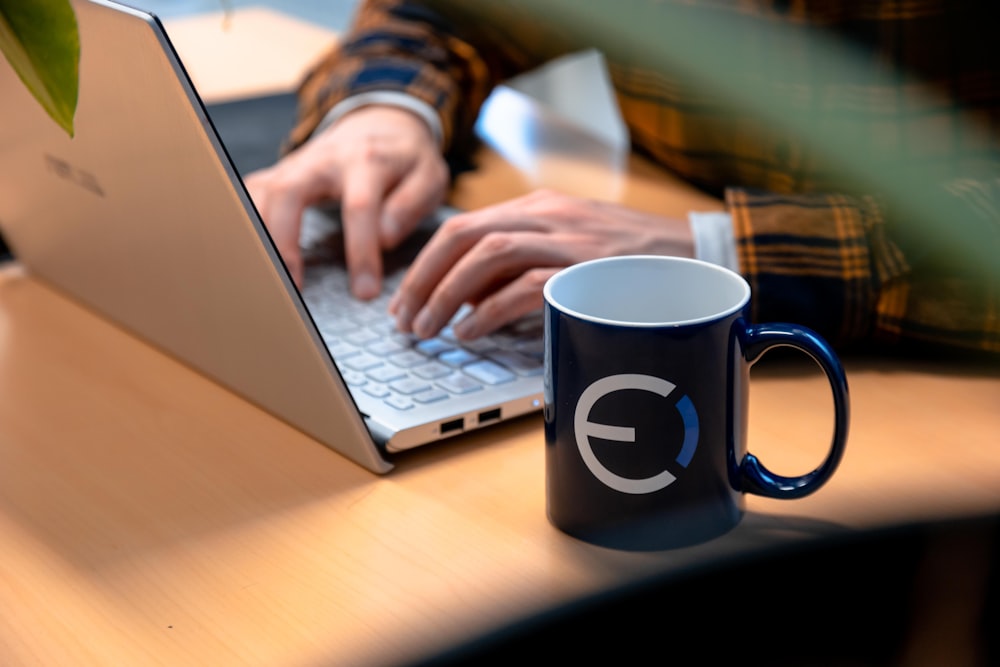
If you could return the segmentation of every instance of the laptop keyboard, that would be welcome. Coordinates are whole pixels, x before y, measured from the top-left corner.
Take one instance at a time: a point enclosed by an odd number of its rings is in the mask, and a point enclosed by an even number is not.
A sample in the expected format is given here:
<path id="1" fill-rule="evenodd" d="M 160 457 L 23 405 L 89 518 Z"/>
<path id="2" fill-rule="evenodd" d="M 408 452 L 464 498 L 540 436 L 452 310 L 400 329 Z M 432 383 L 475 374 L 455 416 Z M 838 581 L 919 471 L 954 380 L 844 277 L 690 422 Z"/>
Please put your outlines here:
<path id="1" fill-rule="evenodd" d="M 328 266 L 312 266 L 307 269 L 303 297 L 347 385 L 356 397 L 361 393 L 382 401 L 393 409 L 402 411 L 512 382 L 521 377 L 540 376 L 543 372 L 542 313 L 533 314 L 489 336 L 472 341 L 457 341 L 448 325 L 437 337 L 423 340 L 398 331 L 387 309 L 389 299 L 402 276 L 402 271 L 386 278 L 382 296 L 370 301 L 360 301 L 350 296 L 345 270 Z M 465 312 L 460 312 L 452 321 L 457 321 Z"/>

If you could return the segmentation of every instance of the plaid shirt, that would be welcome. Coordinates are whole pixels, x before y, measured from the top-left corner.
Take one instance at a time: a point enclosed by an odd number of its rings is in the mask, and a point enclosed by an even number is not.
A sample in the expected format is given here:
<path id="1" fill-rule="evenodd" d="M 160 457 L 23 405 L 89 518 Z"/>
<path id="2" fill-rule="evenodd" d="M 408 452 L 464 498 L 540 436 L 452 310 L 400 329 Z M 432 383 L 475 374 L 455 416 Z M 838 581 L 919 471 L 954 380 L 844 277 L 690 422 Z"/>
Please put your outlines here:
<path id="1" fill-rule="evenodd" d="M 793 321 L 812 327 L 839 346 L 869 343 L 927 343 L 1000 353 L 1000 107 L 1000 53 L 986 3 L 973 0 L 605 0 L 423 0 L 362 0 L 350 33 L 306 77 L 300 90 L 300 121 L 290 137 L 289 149 L 303 142 L 335 102 L 367 90 L 394 90 L 412 94 L 439 111 L 447 153 L 459 156 L 473 148 L 476 114 L 493 88 L 506 79 L 571 50 L 594 46 L 603 51 L 634 148 L 701 188 L 724 198 L 734 223 L 740 268 L 755 290 L 751 316 L 758 321 Z"/>

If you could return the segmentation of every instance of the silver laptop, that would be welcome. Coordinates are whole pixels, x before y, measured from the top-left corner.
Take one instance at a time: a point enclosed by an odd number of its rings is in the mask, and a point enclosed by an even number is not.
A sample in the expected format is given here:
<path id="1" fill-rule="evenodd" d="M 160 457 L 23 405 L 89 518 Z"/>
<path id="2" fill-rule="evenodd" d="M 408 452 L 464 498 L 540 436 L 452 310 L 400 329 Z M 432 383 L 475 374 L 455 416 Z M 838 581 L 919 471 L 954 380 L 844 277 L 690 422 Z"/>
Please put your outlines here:
<path id="1" fill-rule="evenodd" d="M 399 452 L 535 411 L 541 408 L 541 366 L 537 365 L 539 333 L 532 323 L 464 347 L 445 333 L 433 341 L 417 341 L 393 331 L 379 300 L 371 312 L 346 296 L 343 271 L 336 266 L 338 225 L 321 211 L 313 211 L 305 224 L 309 266 L 302 293 L 295 287 L 159 21 L 149 13 L 101 0 L 75 2 L 81 37 L 80 90 L 72 139 L 45 114 L 6 61 L 0 58 L 0 97 L 3 101 L 3 121 L 0 125 L 0 229 L 18 261 L 33 275 L 375 473 L 389 472 Z M 405 268 L 405 257 L 400 257 L 397 274 Z"/>

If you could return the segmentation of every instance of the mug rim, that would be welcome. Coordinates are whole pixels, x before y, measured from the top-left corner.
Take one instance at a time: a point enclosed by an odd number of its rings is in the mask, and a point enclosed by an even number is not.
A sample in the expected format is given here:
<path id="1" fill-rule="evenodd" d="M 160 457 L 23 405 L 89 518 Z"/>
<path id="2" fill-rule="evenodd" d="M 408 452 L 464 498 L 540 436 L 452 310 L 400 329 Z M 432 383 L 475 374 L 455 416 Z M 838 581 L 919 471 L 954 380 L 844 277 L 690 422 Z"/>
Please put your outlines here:
<path id="1" fill-rule="evenodd" d="M 547 279 L 543 287 L 543 296 L 545 303 L 565 314 L 588 322 L 616 326 L 626 326 L 638 328 L 674 327 L 698 325 L 718 321 L 742 310 L 750 300 L 751 290 L 749 283 L 742 275 L 726 267 L 695 258 L 665 255 L 618 255 L 587 260 L 565 267 Z M 669 320 L 649 322 L 641 322 L 606 318 L 583 313 L 559 303 L 552 295 L 553 285 L 568 275 L 598 264 L 623 262 L 636 260 L 651 261 L 658 263 L 685 264 L 696 265 L 703 269 L 715 272 L 739 283 L 742 291 L 742 296 L 731 306 L 711 314 L 700 317 L 681 320 Z"/>

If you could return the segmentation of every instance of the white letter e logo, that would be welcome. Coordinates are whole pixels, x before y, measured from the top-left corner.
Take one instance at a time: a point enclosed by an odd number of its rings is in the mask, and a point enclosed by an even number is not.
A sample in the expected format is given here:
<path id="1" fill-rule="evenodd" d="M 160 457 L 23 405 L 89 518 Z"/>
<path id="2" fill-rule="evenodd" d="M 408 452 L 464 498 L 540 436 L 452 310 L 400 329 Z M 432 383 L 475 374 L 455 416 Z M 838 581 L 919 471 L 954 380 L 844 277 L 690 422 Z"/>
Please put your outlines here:
<path id="1" fill-rule="evenodd" d="M 580 396 L 574 417 L 574 427 L 578 449 L 584 462 L 595 477 L 607 486 L 623 493 L 636 494 L 652 493 L 666 487 L 677 478 L 666 469 L 651 477 L 639 479 L 625 478 L 607 469 L 594 454 L 589 438 L 593 436 L 606 440 L 635 443 L 635 428 L 592 423 L 588 420 L 590 412 L 595 403 L 607 394 L 626 389 L 640 389 L 666 397 L 675 389 L 675 385 L 660 378 L 639 374 L 621 374 L 603 378 L 592 383 Z M 684 442 L 676 459 L 679 464 L 686 467 L 690 461 L 697 446 L 699 428 L 697 414 L 689 398 L 685 396 L 678 401 L 676 406 L 682 417 L 685 430 Z"/>

